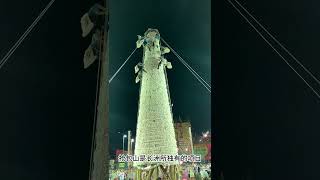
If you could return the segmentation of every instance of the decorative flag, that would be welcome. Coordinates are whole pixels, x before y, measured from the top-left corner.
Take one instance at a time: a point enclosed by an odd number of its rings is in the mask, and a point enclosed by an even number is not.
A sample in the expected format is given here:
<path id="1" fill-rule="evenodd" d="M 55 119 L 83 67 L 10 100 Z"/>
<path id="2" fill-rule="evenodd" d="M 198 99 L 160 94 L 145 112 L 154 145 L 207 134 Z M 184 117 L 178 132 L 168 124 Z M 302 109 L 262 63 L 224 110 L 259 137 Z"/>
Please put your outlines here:
<path id="1" fill-rule="evenodd" d="M 139 72 L 139 68 L 137 64 L 134 68 L 135 68 L 135 73 L 138 73 Z"/>
<path id="2" fill-rule="evenodd" d="M 84 67 L 85 69 L 89 67 L 97 58 L 96 54 L 95 56 L 93 50 L 90 45 L 86 50 L 85 52 L 83 62 L 84 60 Z"/>
<path id="3" fill-rule="evenodd" d="M 138 73 L 142 68 L 143 70 L 143 63 L 139 62 L 135 67 L 135 73 Z"/>
<path id="4" fill-rule="evenodd" d="M 90 46 L 86 49 L 84 57 L 84 67 L 85 69 L 89 67 L 97 58 L 98 57 L 100 52 L 99 51 L 100 39 L 101 35 L 99 30 L 96 30 L 94 34 L 93 33 L 92 38 Z"/>
<path id="5" fill-rule="evenodd" d="M 144 38 L 142 36 L 138 35 L 138 40 L 136 42 L 136 48 L 140 48 L 143 44 L 144 42 Z"/>
<path id="6" fill-rule="evenodd" d="M 97 55 L 98 57 L 100 47 L 101 39 L 101 34 L 100 30 L 96 30 L 94 34 L 93 33 L 91 43 L 90 45 L 91 47 L 94 51 L 94 55 Z"/>
<path id="7" fill-rule="evenodd" d="M 137 83 L 141 80 L 142 76 L 142 72 L 140 71 L 136 77 L 135 82 Z"/>
<path id="8" fill-rule="evenodd" d="M 172 66 L 171 62 L 167 62 L 166 65 L 166 66 L 168 69 L 172 69 Z"/>
<path id="9" fill-rule="evenodd" d="M 170 49 L 167 47 L 161 47 L 161 53 L 162 55 L 170 52 Z"/>
<path id="10" fill-rule="evenodd" d="M 91 31 L 94 27 L 94 23 L 91 20 L 88 14 L 89 13 L 87 13 L 83 15 L 80 22 L 81 22 L 82 36 L 82 37 L 86 37 Z"/>
<path id="11" fill-rule="evenodd" d="M 88 13 L 89 13 L 89 17 L 90 16 L 105 15 L 106 11 L 106 8 L 102 6 L 101 5 L 96 3 L 96 4 L 93 5 L 90 9 Z"/>

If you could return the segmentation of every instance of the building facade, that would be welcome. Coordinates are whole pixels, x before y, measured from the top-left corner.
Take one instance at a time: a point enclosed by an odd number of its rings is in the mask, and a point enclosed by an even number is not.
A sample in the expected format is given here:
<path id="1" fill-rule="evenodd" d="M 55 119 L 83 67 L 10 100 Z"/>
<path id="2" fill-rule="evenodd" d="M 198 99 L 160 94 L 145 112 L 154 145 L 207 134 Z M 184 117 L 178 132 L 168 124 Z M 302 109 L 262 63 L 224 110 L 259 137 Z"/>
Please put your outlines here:
<path id="1" fill-rule="evenodd" d="M 189 122 L 178 122 L 174 124 L 175 130 L 176 139 L 177 143 L 178 150 L 178 154 L 192 154 L 193 152 L 193 145 L 191 127 L 191 123 Z"/>

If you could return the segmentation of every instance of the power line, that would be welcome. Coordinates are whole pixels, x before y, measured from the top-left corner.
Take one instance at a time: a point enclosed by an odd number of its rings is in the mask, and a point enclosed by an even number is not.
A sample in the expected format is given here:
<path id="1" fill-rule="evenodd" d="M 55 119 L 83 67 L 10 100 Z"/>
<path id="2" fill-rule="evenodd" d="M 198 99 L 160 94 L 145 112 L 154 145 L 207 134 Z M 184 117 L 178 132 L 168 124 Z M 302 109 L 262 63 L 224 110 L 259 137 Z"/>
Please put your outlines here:
<path id="1" fill-rule="evenodd" d="M 55 1 L 56 0 L 51 0 L 45 8 L 38 16 L 34 21 L 28 28 L 24 33 L 14 45 L 2 59 L 1 58 L 0 65 L 0 69 L 1 69 L 11 56 L 19 46 L 26 37 L 39 21 L 51 6 Z"/>
<path id="2" fill-rule="evenodd" d="M 111 82 L 120 71 L 127 62 L 137 49 L 136 47 L 132 52 L 127 58 L 124 63 L 120 66 L 114 75 L 110 78 L 109 83 L 111 83 Z"/>
<path id="3" fill-rule="evenodd" d="M 305 67 L 295 56 L 280 43 L 274 36 L 270 33 L 269 32 L 256 18 L 249 12 L 248 12 L 246 8 L 241 5 L 237 0 L 233 0 L 252 18 L 268 35 L 275 41 L 275 42 L 291 56 L 305 71 L 320 85 L 320 81 L 306 68 Z"/>
<path id="4" fill-rule="evenodd" d="M 316 96 L 320 99 L 320 96 L 308 82 L 293 68 L 283 56 L 279 53 L 265 37 L 260 33 L 257 29 L 241 12 L 230 0 L 227 0 L 236 10 L 249 24 L 262 38 L 275 52 L 279 55 L 292 70 L 297 74 L 310 89 L 314 92 Z"/>
<path id="5" fill-rule="evenodd" d="M 196 73 L 197 72 L 193 70 L 181 57 L 181 55 L 180 57 L 172 47 L 171 49 L 171 47 L 162 37 L 161 39 L 170 49 L 177 57 L 182 64 L 189 70 L 202 85 L 211 93 L 211 88 L 209 84 L 207 83 L 206 82 L 201 76 Z"/>

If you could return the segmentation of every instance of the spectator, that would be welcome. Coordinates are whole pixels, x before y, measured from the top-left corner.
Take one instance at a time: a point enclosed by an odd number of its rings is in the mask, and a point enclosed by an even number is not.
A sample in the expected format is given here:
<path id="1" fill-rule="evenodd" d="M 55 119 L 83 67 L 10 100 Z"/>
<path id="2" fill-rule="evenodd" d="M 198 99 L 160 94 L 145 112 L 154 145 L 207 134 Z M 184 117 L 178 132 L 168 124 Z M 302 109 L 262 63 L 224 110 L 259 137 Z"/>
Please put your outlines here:
<path id="1" fill-rule="evenodd" d="M 186 180 L 190 177 L 189 174 L 188 169 L 186 169 L 183 171 L 183 175 L 182 178 Z"/>
<path id="2" fill-rule="evenodd" d="M 209 176 L 206 170 L 202 170 L 201 169 L 200 174 L 203 180 L 209 180 Z"/>
<path id="3" fill-rule="evenodd" d="M 195 174 L 193 169 L 191 167 L 189 170 L 189 174 L 190 180 L 195 180 Z"/>
<path id="4" fill-rule="evenodd" d="M 200 167 L 198 167 L 196 172 L 195 175 L 195 180 L 201 180 L 202 179 L 201 176 L 200 171 Z"/>
<path id="5" fill-rule="evenodd" d="M 119 178 L 119 180 L 125 180 L 125 175 L 123 171 L 120 171 Z"/>

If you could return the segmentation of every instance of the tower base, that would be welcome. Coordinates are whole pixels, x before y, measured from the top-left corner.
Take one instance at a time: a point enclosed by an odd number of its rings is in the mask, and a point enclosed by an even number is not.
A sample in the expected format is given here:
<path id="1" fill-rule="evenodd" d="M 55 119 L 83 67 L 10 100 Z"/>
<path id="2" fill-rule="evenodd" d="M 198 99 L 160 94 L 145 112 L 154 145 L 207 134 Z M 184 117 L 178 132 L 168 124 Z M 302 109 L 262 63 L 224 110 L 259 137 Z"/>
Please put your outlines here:
<path id="1" fill-rule="evenodd" d="M 136 169 L 135 178 L 135 179 L 140 180 L 157 180 L 158 177 L 161 177 L 162 180 L 180 180 L 182 175 L 180 172 L 180 166 L 178 165 L 172 165 L 166 166 L 162 165 L 158 165 L 147 170 L 141 169 Z"/>

